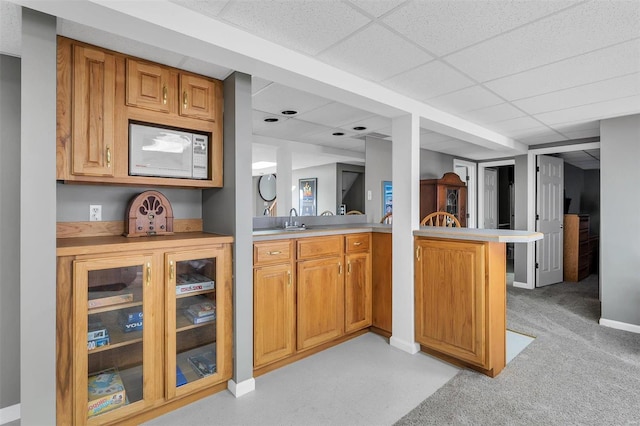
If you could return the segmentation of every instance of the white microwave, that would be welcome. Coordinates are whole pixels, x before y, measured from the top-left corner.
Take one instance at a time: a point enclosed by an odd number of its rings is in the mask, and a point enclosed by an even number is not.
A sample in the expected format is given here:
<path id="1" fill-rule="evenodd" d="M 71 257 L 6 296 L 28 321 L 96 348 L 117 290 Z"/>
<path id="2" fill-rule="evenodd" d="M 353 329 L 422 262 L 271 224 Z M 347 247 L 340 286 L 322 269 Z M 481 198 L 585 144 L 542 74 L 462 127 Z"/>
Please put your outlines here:
<path id="1" fill-rule="evenodd" d="M 208 135 L 136 123 L 129 123 L 129 174 L 139 176 L 167 177 L 174 178 L 208 179 L 208 163 L 209 139 Z"/>

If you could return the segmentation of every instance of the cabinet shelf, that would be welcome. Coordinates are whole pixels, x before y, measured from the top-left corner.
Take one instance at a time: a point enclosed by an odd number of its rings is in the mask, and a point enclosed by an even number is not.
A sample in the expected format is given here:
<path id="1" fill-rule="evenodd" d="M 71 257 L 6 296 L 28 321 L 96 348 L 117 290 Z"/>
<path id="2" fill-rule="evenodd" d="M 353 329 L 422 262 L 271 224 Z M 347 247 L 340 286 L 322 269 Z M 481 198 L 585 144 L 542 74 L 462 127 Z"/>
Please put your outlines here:
<path id="1" fill-rule="evenodd" d="M 198 324 L 194 324 L 187 318 L 183 315 L 179 315 L 176 321 L 176 332 L 178 333 L 189 330 L 206 326 L 212 326 L 214 329 L 216 326 L 216 320 L 211 321 Z"/>
<path id="2" fill-rule="evenodd" d="M 127 303 L 123 303 L 115 305 L 112 305 L 94 308 L 89 309 L 88 312 L 89 315 L 114 311 L 138 306 L 142 306 L 142 302 L 131 302 Z"/>
<path id="3" fill-rule="evenodd" d="M 194 296 L 210 294 L 215 294 L 215 290 L 211 289 L 207 289 L 209 290 L 204 290 L 192 292 L 185 294 L 176 295 L 176 299 L 180 299 Z"/>

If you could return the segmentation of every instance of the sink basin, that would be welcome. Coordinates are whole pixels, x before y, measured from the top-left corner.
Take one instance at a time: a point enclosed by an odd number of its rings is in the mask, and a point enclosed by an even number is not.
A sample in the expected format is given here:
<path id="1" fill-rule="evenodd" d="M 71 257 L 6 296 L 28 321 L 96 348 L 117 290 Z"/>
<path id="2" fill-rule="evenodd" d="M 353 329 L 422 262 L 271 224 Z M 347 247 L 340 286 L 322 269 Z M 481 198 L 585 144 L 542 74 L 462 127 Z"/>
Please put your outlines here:
<path id="1" fill-rule="evenodd" d="M 305 226 L 288 226 L 283 228 L 284 231 L 300 231 L 309 229 L 309 227 Z"/>

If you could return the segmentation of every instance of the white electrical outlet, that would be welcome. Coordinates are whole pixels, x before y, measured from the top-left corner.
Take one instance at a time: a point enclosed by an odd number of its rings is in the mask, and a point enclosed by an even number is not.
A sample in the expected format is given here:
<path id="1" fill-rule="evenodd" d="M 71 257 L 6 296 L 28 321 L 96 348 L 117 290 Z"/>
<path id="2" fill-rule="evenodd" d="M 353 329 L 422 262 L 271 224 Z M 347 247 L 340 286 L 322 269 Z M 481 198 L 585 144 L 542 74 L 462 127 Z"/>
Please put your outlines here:
<path id="1" fill-rule="evenodd" d="M 372 192 L 373 191 L 369 190 L 367 192 L 367 200 L 370 201 L 372 200 Z"/>
<path id="2" fill-rule="evenodd" d="M 89 221 L 101 221 L 102 219 L 102 206 L 100 205 L 90 205 L 90 212 Z"/>

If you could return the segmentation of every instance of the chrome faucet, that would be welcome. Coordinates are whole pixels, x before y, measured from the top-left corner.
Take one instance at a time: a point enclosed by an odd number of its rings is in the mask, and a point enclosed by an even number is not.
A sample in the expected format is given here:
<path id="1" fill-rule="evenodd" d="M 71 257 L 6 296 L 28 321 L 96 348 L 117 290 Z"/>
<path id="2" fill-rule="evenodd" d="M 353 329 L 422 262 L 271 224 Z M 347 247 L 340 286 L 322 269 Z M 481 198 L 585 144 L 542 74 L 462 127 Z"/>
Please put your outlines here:
<path id="1" fill-rule="evenodd" d="M 293 218 L 294 216 L 298 216 L 297 210 L 295 208 L 291 208 L 289 212 L 289 221 L 287 222 L 285 222 L 285 228 L 289 226 L 297 226 L 297 223 L 294 223 Z"/>

